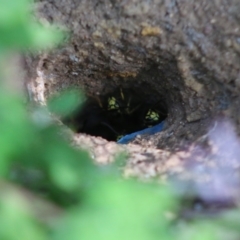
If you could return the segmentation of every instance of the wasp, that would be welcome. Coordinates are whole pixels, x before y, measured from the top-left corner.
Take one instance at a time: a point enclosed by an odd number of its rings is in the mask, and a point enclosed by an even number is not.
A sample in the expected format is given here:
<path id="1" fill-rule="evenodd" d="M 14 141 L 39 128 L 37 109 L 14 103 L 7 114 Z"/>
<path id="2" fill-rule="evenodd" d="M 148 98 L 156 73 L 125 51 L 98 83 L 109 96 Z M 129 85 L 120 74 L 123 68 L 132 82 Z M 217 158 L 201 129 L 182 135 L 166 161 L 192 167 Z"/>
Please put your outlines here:
<path id="1" fill-rule="evenodd" d="M 166 111 L 158 108 L 158 102 L 150 102 L 135 92 L 131 89 L 127 89 L 119 88 L 111 94 L 98 98 L 90 97 L 86 102 L 84 106 L 70 118 L 73 119 L 72 124 L 74 131 L 86 133 L 95 136 L 100 136 L 111 141 L 116 141 L 123 136 L 155 125 L 165 119 L 167 114 Z"/>

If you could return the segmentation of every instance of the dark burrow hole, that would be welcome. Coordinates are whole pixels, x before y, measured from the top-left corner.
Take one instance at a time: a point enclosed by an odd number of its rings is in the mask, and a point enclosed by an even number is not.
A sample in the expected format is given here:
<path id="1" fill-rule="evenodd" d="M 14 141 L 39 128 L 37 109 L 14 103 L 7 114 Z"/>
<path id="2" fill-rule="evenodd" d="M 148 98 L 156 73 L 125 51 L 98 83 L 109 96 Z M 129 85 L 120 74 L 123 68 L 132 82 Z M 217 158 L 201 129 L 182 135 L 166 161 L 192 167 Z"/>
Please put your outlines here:
<path id="1" fill-rule="evenodd" d="M 165 100 L 155 90 L 150 88 L 150 86 L 133 86 L 129 87 L 117 86 L 114 90 L 103 96 L 89 96 L 82 107 L 76 111 L 69 117 L 63 120 L 63 122 L 76 132 L 79 133 L 85 133 L 94 136 L 99 136 L 110 141 L 116 141 L 124 135 L 128 134 L 154 126 L 166 119 L 168 113 L 168 109 Z"/>

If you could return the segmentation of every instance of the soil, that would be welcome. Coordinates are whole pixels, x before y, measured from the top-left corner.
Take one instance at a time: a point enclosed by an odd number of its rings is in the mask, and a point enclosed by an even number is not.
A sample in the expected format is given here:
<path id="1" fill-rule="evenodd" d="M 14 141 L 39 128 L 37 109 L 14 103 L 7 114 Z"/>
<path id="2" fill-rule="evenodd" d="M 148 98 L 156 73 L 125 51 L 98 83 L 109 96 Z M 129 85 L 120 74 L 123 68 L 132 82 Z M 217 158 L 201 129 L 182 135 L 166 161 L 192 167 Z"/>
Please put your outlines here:
<path id="1" fill-rule="evenodd" d="M 240 69 L 239 65 L 240 55 L 240 2 L 236 0 L 229 1 L 223 0 L 210 1 L 206 0 L 187 1 L 169 0 L 124 0 L 120 1 L 106 0 L 40 0 L 36 3 L 37 15 L 41 22 L 64 26 L 68 33 L 64 43 L 56 49 L 50 52 L 26 57 L 26 64 L 29 78 L 27 84 L 32 100 L 45 104 L 48 98 L 64 89 L 71 87 L 83 90 L 88 97 L 100 102 L 106 100 L 106 96 L 115 96 L 116 91 L 133 89 L 138 92 L 142 102 L 146 102 L 150 99 L 155 99 L 159 104 L 159 110 L 166 109 L 167 115 L 163 132 L 150 136 L 140 136 L 127 146 L 120 146 L 113 142 L 109 142 L 101 138 L 88 136 L 83 134 L 75 134 L 75 142 L 81 146 L 87 142 L 96 160 L 102 163 L 112 161 L 112 156 L 119 150 L 127 151 L 130 156 L 125 171 L 126 175 L 135 175 L 146 178 L 159 176 L 163 179 L 176 175 L 182 179 L 191 178 L 196 182 L 197 175 L 195 171 L 200 165 L 204 170 L 212 161 L 215 169 L 217 164 L 213 161 L 225 154 L 216 155 L 215 150 L 221 148 L 216 139 L 213 142 L 211 133 L 216 131 L 222 139 L 229 135 L 236 137 L 239 132 L 240 114 L 239 107 Z M 239 162 L 232 157 L 231 172 L 239 172 Z M 235 131 L 226 130 L 222 136 L 221 129 L 230 129 L 234 125 Z"/>

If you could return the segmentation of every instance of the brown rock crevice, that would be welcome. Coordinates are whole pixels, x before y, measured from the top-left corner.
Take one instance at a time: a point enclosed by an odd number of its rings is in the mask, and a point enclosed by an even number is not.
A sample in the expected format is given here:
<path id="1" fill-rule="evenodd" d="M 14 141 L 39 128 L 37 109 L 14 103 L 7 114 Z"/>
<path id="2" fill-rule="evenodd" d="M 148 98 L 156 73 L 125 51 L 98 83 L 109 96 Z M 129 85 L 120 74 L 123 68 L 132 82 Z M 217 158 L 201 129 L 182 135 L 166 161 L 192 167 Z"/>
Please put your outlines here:
<path id="1" fill-rule="evenodd" d="M 37 2 L 37 14 L 41 21 L 61 24 L 68 29 L 69 36 L 66 42 L 59 48 L 47 54 L 41 54 L 36 58 L 27 58 L 27 64 L 34 87 L 41 85 L 41 102 L 56 92 L 71 86 L 83 89 L 88 95 L 103 98 L 120 88 L 138 89 L 144 100 L 151 97 L 164 101 L 168 111 L 164 132 L 144 139 L 150 139 L 154 146 L 172 149 L 184 142 L 189 143 L 194 141 L 206 132 L 213 117 L 223 115 L 233 119 L 238 129 L 239 117 L 239 100 L 238 93 L 240 74 L 239 62 L 240 42 L 239 12 L 240 6 L 237 0 L 227 1 L 212 1 L 202 0 L 192 2 L 186 1 L 158 0 L 142 1 L 130 0 L 116 1 L 104 0 L 100 1 L 90 0 L 67 0 L 63 1 L 55 0 L 42 0 Z"/>

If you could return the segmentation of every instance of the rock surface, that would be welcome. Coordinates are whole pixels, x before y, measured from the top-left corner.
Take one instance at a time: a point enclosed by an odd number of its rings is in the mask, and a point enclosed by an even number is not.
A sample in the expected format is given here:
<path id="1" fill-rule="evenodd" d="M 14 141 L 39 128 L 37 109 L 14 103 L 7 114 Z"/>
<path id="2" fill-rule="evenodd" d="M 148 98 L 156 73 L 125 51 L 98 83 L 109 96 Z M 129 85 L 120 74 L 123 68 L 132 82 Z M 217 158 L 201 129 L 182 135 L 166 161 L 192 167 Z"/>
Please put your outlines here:
<path id="1" fill-rule="evenodd" d="M 152 136 L 144 136 L 136 139 L 134 143 L 124 147 L 100 138 L 77 134 L 74 138 L 79 145 L 87 144 L 98 162 L 109 162 L 117 151 L 128 151 L 130 158 L 125 171 L 126 175 L 138 175 L 152 177 L 159 174 L 162 176 L 182 173 L 189 161 L 201 163 L 204 169 L 211 161 L 206 159 L 217 159 L 213 153 L 215 143 L 210 144 L 209 133 L 218 120 L 225 119 L 232 122 L 238 133 L 239 129 L 240 113 L 239 108 L 240 68 L 239 64 L 240 56 L 240 2 L 236 0 L 227 1 L 223 0 L 210 1 L 206 0 L 187 1 L 169 0 L 124 0 L 120 1 L 106 0 L 47 0 L 38 0 L 37 5 L 37 15 L 43 23 L 55 23 L 60 24 L 68 29 L 69 34 L 64 44 L 50 53 L 41 53 L 36 57 L 26 57 L 29 80 L 27 84 L 32 99 L 44 105 L 48 97 L 68 87 L 81 88 L 90 96 L 100 98 L 120 88 L 135 88 L 145 99 L 152 97 L 162 102 L 168 110 L 165 129 L 161 132 Z M 236 170 L 240 167 L 236 163 L 232 169 Z M 198 152 L 204 145 L 207 150 Z"/>

